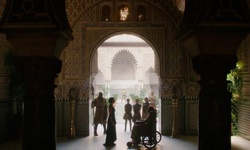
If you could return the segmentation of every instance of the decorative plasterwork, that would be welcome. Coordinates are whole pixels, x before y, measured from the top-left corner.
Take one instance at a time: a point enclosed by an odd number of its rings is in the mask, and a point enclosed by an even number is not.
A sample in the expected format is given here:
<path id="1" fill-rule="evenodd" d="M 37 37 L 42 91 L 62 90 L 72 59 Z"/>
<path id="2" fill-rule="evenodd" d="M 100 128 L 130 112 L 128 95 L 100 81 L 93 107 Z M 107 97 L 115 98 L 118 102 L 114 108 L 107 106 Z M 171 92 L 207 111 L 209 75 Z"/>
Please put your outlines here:
<path id="1" fill-rule="evenodd" d="M 45 33 L 46 32 L 52 32 L 60 35 L 67 40 L 71 40 L 73 39 L 72 35 L 72 31 L 67 18 L 66 13 L 65 1 L 58 1 L 46 0 L 42 1 L 26 0 L 16 1 L 18 0 L 7 0 L 5 8 L 4 13 L 1 19 L 0 26 L 1 24 L 1 32 L 6 33 L 20 33 L 41 32 Z"/>
<path id="2" fill-rule="evenodd" d="M 151 14 L 152 16 L 151 18 L 155 20 L 149 20 L 152 21 L 157 21 L 154 19 L 158 19 L 158 21 L 160 21 L 159 19 L 167 18 L 171 22 L 177 27 L 178 25 L 181 21 L 182 17 L 182 13 L 177 6 L 181 6 L 179 1 L 165 0 L 143 0 L 145 1 L 137 0 L 128 0 L 127 3 L 131 3 L 133 8 L 134 7 L 136 7 L 138 3 L 143 3 L 149 6 L 147 8 L 151 8 L 155 7 L 158 11 L 159 10 L 163 11 L 161 13 L 164 17 L 157 17 L 153 14 Z M 69 20 L 71 27 L 74 27 L 77 23 L 80 18 L 85 18 L 86 12 L 88 12 L 99 6 L 103 3 L 109 2 L 113 3 L 114 7 L 115 6 L 119 3 L 115 0 L 109 0 L 111 1 L 103 0 L 83 0 L 79 1 L 75 0 L 66 0 L 66 10 Z M 92 10 L 92 17 L 88 17 L 89 19 L 93 19 L 91 21 L 97 21 L 95 16 L 94 15 L 97 11 L 93 12 Z M 85 21 L 89 21 L 91 20 L 83 20 Z M 132 8 L 133 11 L 133 9 L 135 10 L 136 9 Z"/>
<path id="3" fill-rule="evenodd" d="M 162 91 L 169 91 L 168 94 L 171 94 L 171 86 L 176 84 L 171 82 L 183 83 L 185 74 L 185 57 L 184 48 L 179 41 L 176 40 L 176 34 L 179 23 L 181 19 L 181 12 L 175 7 L 173 7 L 174 3 L 169 1 L 162 0 L 154 1 L 147 0 L 143 1 L 127 1 L 126 4 L 131 2 L 133 9 L 131 10 L 135 10 L 134 6 L 142 4 L 148 7 L 150 22 L 147 21 L 143 22 L 100 22 L 100 8 L 101 4 L 113 4 L 112 7 L 116 7 L 116 1 L 103 1 L 99 0 L 93 1 L 79 1 L 77 2 L 72 0 L 66 2 L 68 16 L 73 29 L 74 41 L 71 42 L 64 53 L 60 58 L 65 59 L 64 71 L 61 76 L 70 79 L 83 79 L 87 82 L 89 77 L 98 72 L 97 63 L 97 59 L 95 54 L 98 47 L 107 39 L 115 35 L 126 33 L 135 35 L 146 41 L 153 49 L 155 53 L 155 66 L 153 67 L 158 76 L 162 79 L 163 84 L 167 78 L 171 78 L 168 83 L 168 86 L 161 87 Z M 180 89 L 182 91 L 181 86 Z"/>
<path id="4" fill-rule="evenodd" d="M 238 49 L 237 53 L 238 61 L 244 61 L 244 67 L 242 71 L 243 72 L 249 72 L 250 68 L 249 67 L 249 60 L 248 62 L 249 58 L 250 47 L 249 43 L 250 39 L 250 35 L 248 35 L 244 41 L 243 40 L 239 48 Z"/>
<path id="5" fill-rule="evenodd" d="M 158 60 L 155 61 L 163 60 L 164 53 L 165 53 L 163 49 L 164 49 L 164 29 L 162 28 L 152 28 L 154 27 L 148 28 L 124 28 L 124 29 L 113 27 L 111 28 L 86 28 L 86 32 L 85 43 L 89 43 L 85 45 L 85 49 L 84 51 L 86 58 L 90 58 L 93 57 L 97 47 L 106 39 L 112 36 L 123 33 L 128 33 L 133 34 L 140 37 L 146 41 L 150 42 L 149 43 L 155 51 L 155 53 L 158 57 Z M 89 62 L 92 62 L 88 60 L 87 60 L 83 62 L 87 65 L 84 66 L 90 66 Z M 86 72 L 90 72 L 88 71 L 92 69 L 86 67 L 87 70 L 83 71 Z M 159 75 L 159 70 L 156 70 Z"/>
<path id="6" fill-rule="evenodd" d="M 126 53 L 128 56 L 128 54 L 132 56 L 131 57 L 133 58 L 133 61 L 137 67 L 137 62 L 138 62 L 136 58 L 130 51 L 122 49 L 123 50 L 118 51 L 113 57 L 111 61 L 111 65 L 109 66 L 112 66 L 115 62 L 114 63 L 115 58 L 119 55 L 120 55 L 124 56 L 122 55 Z"/>

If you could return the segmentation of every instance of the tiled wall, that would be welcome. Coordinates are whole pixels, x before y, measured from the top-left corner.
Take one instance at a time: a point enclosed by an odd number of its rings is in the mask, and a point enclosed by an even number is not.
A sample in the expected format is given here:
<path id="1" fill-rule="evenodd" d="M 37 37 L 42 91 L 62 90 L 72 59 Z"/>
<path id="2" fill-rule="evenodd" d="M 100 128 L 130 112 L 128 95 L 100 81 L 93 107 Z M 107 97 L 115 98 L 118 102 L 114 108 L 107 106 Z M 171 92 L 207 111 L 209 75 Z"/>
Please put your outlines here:
<path id="1" fill-rule="evenodd" d="M 198 128 L 198 98 L 196 97 L 183 97 L 178 100 L 177 113 L 177 122 L 178 134 L 183 135 L 188 135 L 197 134 Z M 170 135 L 172 134 L 173 116 L 173 109 L 172 100 L 170 97 L 166 97 L 161 99 L 161 123 L 162 121 L 161 127 L 162 131 L 160 132 L 164 135 Z"/>
<path id="2" fill-rule="evenodd" d="M 0 141 L 3 141 L 7 139 L 11 136 L 10 133 L 11 133 L 10 128 L 9 129 L 12 120 L 12 116 L 11 118 L 13 112 L 12 111 L 12 106 L 10 102 L 11 101 L 5 100 L 0 100 Z"/>
<path id="3" fill-rule="evenodd" d="M 69 136 L 70 134 L 70 103 L 69 99 L 57 99 L 55 100 L 56 112 L 56 122 L 57 132 L 57 136 Z M 89 134 L 89 101 L 86 99 L 79 99 L 75 101 L 75 125 L 75 135 L 78 136 L 88 136 Z"/>
<path id="4" fill-rule="evenodd" d="M 239 108 L 238 125 L 238 132 L 239 136 L 240 136 L 249 140 L 250 140 L 250 127 L 249 129 L 250 121 L 250 102 L 249 100 L 247 101 L 241 101 L 241 105 L 240 103 Z"/>

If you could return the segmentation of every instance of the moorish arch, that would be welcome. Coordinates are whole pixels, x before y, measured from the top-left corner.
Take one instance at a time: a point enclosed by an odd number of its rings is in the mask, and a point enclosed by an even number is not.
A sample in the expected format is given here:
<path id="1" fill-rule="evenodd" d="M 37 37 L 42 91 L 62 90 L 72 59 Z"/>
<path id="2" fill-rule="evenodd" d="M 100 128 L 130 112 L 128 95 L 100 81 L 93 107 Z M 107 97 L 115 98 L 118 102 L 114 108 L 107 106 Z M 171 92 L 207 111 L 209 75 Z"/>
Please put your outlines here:
<path id="1" fill-rule="evenodd" d="M 84 3 L 88 5 L 81 6 L 76 2 L 68 3 L 67 11 L 73 10 L 78 12 L 73 16 L 76 17 L 79 12 L 83 12 L 78 20 L 72 19 L 73 13 L 68 13 L 68 18 L 72 26 L 74 39 L 63 52 L 61 55 L 61 59 L 67 63 L 62 72 L 63 76 L 71 78 L 79 78 L 85 83 L 89 83 L 90 72 L 92 72 L 90 62 L 91 62 L 90 58 L 95 59 L 93 56 L 97 47 L 106 39 L 116 34 L 123 33 L 132 33 L 140 37 L 149 43 L 153 47 L 156 54 L 156 58 L 160 60 L 156 62 L 156 71 L 162 79 L 162 94 L 167 95 L 171 95 L 171 82 L 181 82 L 183 75 L 183 62 L 185 59 L 184 48 L 180 42 L 175 39 L 179 21 L 182 19 L 179 16 L 181 12 L 176 8 L 174 4 L 168 4 L 172 6 L 171 9 L 167 9 L 166 5 L 161 5 L 164 3 L 173 3 L 162 1 L 152 3 L 146 0 L 146 1 L 136 3 L 134 2 L 130 2 L 133 11 L 139 3 L 145 5 L 151 9 L 147 10 L 151 17 L 147 20 L 143 22 L 139 22 L 135 20 L 124 22 L 111 21 L 109 22 L 102 22 L 97 18 L 100 18 L 100 13 L 95 13 L 100 11 L 100 6 L 107 3 L 102 1 Z M 115 8 L 116 3 L 109 2 Z M 79 9 L 73 9 L 73 4 Z M 73 26 L 71 20 L 75 20 Z M 70 59 L 74 57 L 76 59 Z M 88 98 L 88 95 L 84 96 Z M 167 64 L 170 66 L 165 66 Z M 85 67 L 78 66 L 80 65 Z"/>
<path id="2" fill-rule="evenodd" d="M 159 94 L 163 97 L 172 97 L 172 87 L 177 86 L 180 95 L 184 94 L 191 95 L 196 95 L 198 91 L 197 84 L 192 81 L 187 81 L 189 75 L 194 75 L 192 67 L 186 68 L 185 64 L 189 64 L 191 59 L 181 43 L 175 38 L 181 18 L 181 13 L 172 1 L 158 1 L 153 3 L 148 0 L 143 1 L 129 1 L 123 4 L 130 4 L 131 11 L 136 10 L 138 5 L 142 5 L 146 8 L 151 8 L 146 10 L 150 16 L 144 21 L 140 21 L 133 19 L 122 22 L 115 20 L 107 21 L 100 21 L 101 15 L 101 6 L 108 5 L 114 10 L 117 6 L 117 2 L 109 1 L 87 1 L 85 5 L 81 5 L 82 2 L 71 1 L 73 3 L 66 2 L 68 18 L 72 27 L 74 39 L 64 50 L 60 56 L 63 63 L 63 66 L 57 84 L 59 91 L 64 94 L 63 97 L 68 97 L 66 89 L 63 84 L 67 83 L 67 87 L 74 86 L 75 81 L 79 82 L 78 88 L 85 92 L 79 93 L 83 99 L 92 99 L 92 93 L 90 85 L 92 78 L 95 74 L 99 73 L 97 65 L 97 49 L 106 40 L 113 36 L 126 33 L 134 35 L 144 40 L 153 50 L 155 54 L 155 64 L 154 68 L 155 72 L 160 79 L 159 90 L 160 88 Z M 168 125 L 163 124 L 164 127 L 171 129 Z M 190 93 L 188 89 L 194 89 Z M 163 3 L 169 4 L 164 6 Z M 133 12 L 132 15 L 136 15 Z M 170 114 L 168 111 L 166 114 Z"/>
<path id="3" fill-rule="evenodd" d="M 93 54 L 96 50 L 98 44 L 102 39 L 95 35 L 90 35 L 89 29 L 96 28 L 95 31 L 101 28 L 107 31 L 90 32 L 94 34 L 100 34 L 104 38 L 110 35 L 121 31 L 126 32 L 132 32 L 142 36 L 149 41 L 154 47 L 155 52 L 157 52 L 159 59 L 159 64 L 160 75 L 163 79 L 162 92 L 166 97 L 171 99 L 171 92 L 167 89 L 174 89 L 171 85 L 175 84 L 180 92 L 176 94 L 182 95 L 185 101 L 182 101 L 181 115 L 187 118 L 180 120 L 185 121 L 194 116 L 189 112 L 183 112 L 183 110 L 191 110 L 182 107 L 194 105 L 191 103 L 188 104 L 186 100 L 190 102 L 197 102 L 196 97 L 190 99 L 186 99 L 185 96 L 191 96 L 187 87 L 197 83 L 191 81 L 196 77 L 191 76 L 192 71 L 189 65 L 190 60 L 189 53 L 185 51 L 182 45 L 175 39 L 179 24 L 182 16 L 181 5 L 184 0 L 146 0 L 142 1 L 138 0 L 132 0 L 110 1 L 101 0 L 93 1 L 87 0 L 83 1 L 69 0 L 66 4 L 74 7 L 67 7 L 67 9 L 72 27 L 74 27 L 74 34 L 76 38 L 65 50 L 61 57 L 63 61 L 63 68 L 64 70 L 59 81 L 62 79 L 69 86 L 79 86 L 85 92 L 80 97 L 88 98 L 89 81 L 91 69 L 90 62 L 89 60 L 94 59 Z M 226 85 L 225 79 L 216 77 L 223 77 L 225 72 L 221 73 L 221 69 L 225 71 L 232 67 L 235 63 L 235 57 L 228 57 L 220 56 L 215 58 L 219 58 L 215 60 L 216 64 L 221 63 L 222 65 L 214 65 L 210 67 L 214 62 L 209 61 L 214 57 L 204 56 L 195 57 L 194 62 L 194 68 L 197 72 L 204 71 L 209 73 L 202 74 L 201 80 L 206 82 L 201 82 L 201 87 L 208 89 L 202 90 L 200 102 L 211 102 L 212 109 L 207 107 L 206 103 L 200 103 L 199 106 L 206 108 L 199 114 L 201 119 L 200 124 L 199 144 L 210 147 L 216 146 L 216 147 L 230 146 L 230 135 L 229 131 L 230 127 L 229 117 L 223 113 L 227 113 L 230 111 L 224 111 L 224 103 L 221 103 L 221 94 L 223 99 L 228 100 L 229 98 L 224 85 Z M 190 0 L 186 8 L 187 20 L 184 19 L 188 24 L 192 22 L 196 14 L 192 15 L 188 14 L 188 9 L 191 9 L 190 14 L 193 12 L 198 12 L 197 22 L 194 22 L 194 27 L 195 31 L 202 32 L 202 36 L 207 36 L 207 30 L 200 29 L 196 30 L 199 25 L 207 24 L 209 28 L 218 27 L 217 31 L 221 31 L 220 27 L 221 23 L 227 24 L 229 20 L 235 23 L 233 19 L 227 18 L 228 16 L 222 17 L 223 20 L 213 20 L 212 23 L 209 16 L 204 21 L 204 16 L 214 15 L 212 10 L 219 11 L 229 3 L 222 1 L 216 2 L 211 0 L 211 3 L 207 2 L 203 1 L 200 2 L 205 4 L 199 6 Z M 136 20 L 132 13 L 132 18 L 126 19 L 126 14 L 124 20 L 128 22 L 118 22 L 114 20 L 108 23 L 100 21 L 100 6 L 110 6 L 110 12 L 121 6 L 128 5 L 133 11 L 138 5 L 146 7 L 140 7 L 142 12 L 144 12 L 144 8 L 148 9 L 150 16 L 140 20 Z M 190 130 L 197 131 L 196 117 L 187 124 L 180 122 L 180 133 L 188 133 L 185 131 Z M 224 90 L 222 94 L 206 85 L 212 83 L 206 81 L 211 77 L 216 80 L 221 79 L 218 83 L 218 87 Z M 160 36 L 163 36 L 161 42 L 163 46 L 158 46 L 158 36 L 148 29 L 157 30 L 156 28 L 161 28 L 163 32 Z M 169 129 L 170 124 L 166 116 L 164 116 L 162 133 L 167 134 Z M 219 49 L 218 45 L 211 44 L 204 42 L 203 46 L 209 46 L 205 50 L 205 52 Z M 238 32 L 241 31 L 246 33 L 246 30 L 237 24 L 232 24 L 233 29 Z M 230 49 L 235 43 L 229 45 L 223 44 L 222 40 L 222 45 L 225 50 Z M 216 129 L 222 133 L 216 138 L 209 138 L 216 134 Z M 78 120 L 78 128 L 82 128 L 86 123 L 82 123 Z M 89 40 L 85 38 L 92 36 L 97 37 L 97 40 Z M 33 136 L 36 134 L 29 134 L 39 140 L 39 137 L 44 140 L 44 136 Z M 166 104 L 171 101 L 165 100 L 165 106 L 171 109 L 171 105 Z M 209 113 L 206 117 L 206 110 L 210 111 L 211 110 L 220 113 Z M 53 117 L 49 122 L 52 127 L 55 126 Z M 43 125 L 46 126 L 46 122 L 38 118 L 33 121 L 42 121 Z M 28 5 L 36 1 L 24 0 L 24 2 L 29 2 Z M 214 71 L 218 71 L 220 75 L 214 74 L 209 74 Z M 29 140 L 25 140 L 25 146 L 30 144 Z M 192 108 L 193 112 L 197 112 L 196 109 L 198 105 Z M 241 20 L 245 24 L 249 20 L 246 16 L 246 20 Z M 41 77 L 47 77 L 44 70 Z M 236 11 L 240 9 L 239 4 L 235 7 Z M 53 138 L 53 130 L 48 137 Z M 216 126 L 210 127 L 207 123 L 211 123 Z M 39 109 L 37 115 L 42 111 L 47 112 L 42 109 Z M 31 144 L 35 144 L 35 139 L 34 141 L 30 138 Z M 51 100 L 55 98 L 52 96 L 46 100 Z M 219 106 L 213 107 L 215 101 Z M 77 109 L 78 112 L 83 113 L 82 109 Z M 232 41 L 235 41 L 235 35 L 232 36 Z M 52 139 L 51 146 L 56 142 Z M 113 18 L 119 18 L 116 13 Z M 37 94 L 42 101 L 44 98 Z M 201 8 L 215 8 L 210 10 Z M 164 112 L 165 115 L 171 114 L 168 112 Z M 225 123 L 223 122 L 224 116 L 226 116 Z M 230 105 L 226 103 L 227 110 Z M 54 87 L 53 82 L 49 86 Z M 197 67 L 196 65 L 202 65 L 202 67 Z M 212 95 L 206 93 L 211 91 Z M 89 101 L 84 101 L 83 105 L 87 107 L 84 103 Z M 220 7 L 211 7 L 216 5 Z M 160 50 L 158 48 L 160 47 L 164 47 Z M 217 52 L 226 52 L 220 50 Z M 220 58 L 224 59 L 222 63 Z M 88 107 L 83 109 L 87 111 Z M 222 118 L 221 120 L 217 120 L 217 118 Z M 81 119 L 86 118 L 84 115 Z M 35 129 L 34 127 L 30 126 L 30 128 Z M 220 106 L 223 110 L 219 110 Z M 205 136 L 201 136 L 203 132 Z M 49 3 L 44 4 L 49 6 Z M 229 24 L 229 28 L 232 26 Z M 211 71 L 210 69 L 216 69 Z M 30 115 L 33 112 L 29 112 Z M 186 114 L 191 116 L 185 116 Z M 221 146 L 217 143 L 221 143 Z M 218 43 L 215 39 L 214 41 Z M 239 39 L 236 43 L 240 41 Z M 229 68 L 224 68 L 225 66 Z M 194 96 L 196 96 L 194 91 Z M 44 108 L 49 108 L 45 106 Z M 166 109 L 161 109 L 165 111 Z"/>
<path id="4" fill-rule="evenodd" d="M 104 82 L 101 84 L 96 82 L 93 86 L 95 90 L 95 97 L 104 88 L 108 90 L 109 95 L 110 96 L 117 95 L 117 103 L 116 107 L 122 107 L 117 110 L 117 118 L 123 118 L 119 115 L 123 113 L 123 103 L 126 98 L 130 98 L 133 104 L 135 99 L 130 95 L 136 95 L 142 92 L 145 92 L 143 98 L 150 96 L 150 91 L 154 91 L 158 97 L 159 91 L 159 86 L 156 86 L 156 82 L 152 83 L 151 75 L 145 72 L 150 68 L 156 68 L 155 58 L 159 56 L 155 56 L 155 52 L 152 47 L 148 43 L 138 36 L 134 34 L 125 32 L 123 33 L 116 34 L 108 38 L 101 44 L 99 46 L 93 57 L 93 61 L 91 64 L 93 68 L 92 71 L 97 70 L 101 70 L 104 75 Z M 91 72 L 91 74 L 94 78 L 94 80 L 98 80 L 98 76 L 95 76 L 96 72 Z M 118 124 L 124 123 L 123 120 L 119 119 Z M 155 80 L 159 80 L 157 76 Z M 108 95 L 104 94 L 105 96 L 109 96 Z"/>
<path id="5" fill-rule="evenodd" d="M 125 83 L 129 82 L 137 87 L 139 83 L 143 84 L 143 80 L 145 75 L 146 70 L 150 68 L 159 68 L 157 61 L 159 61 L 152 47 L 148 43 L 138 36 L 134 34 L 130 33 L 125 33 L 120 32 L 108 38 L 105 38 L 105 40 L 97 49 L 93 57 L 91 64 L 91 76 L 95 76 L 97 70 L 101 70 L 104 74 L 106 80 L 106 84 L 110 84 L 110 88 L 120 88 L 116 85 L 126 87 Z M 134 88 L 131 92 L 135 91 Z M 122 81 L 126 79 L 128 81 Z M 101 57 L 96 56 L 100 55 Z"/>
<path id="6" fill-rule="evenodd" d="M 163 40 L 164 42 L 163 36 L 162 34 L 164 29 L 160 28 L 155 29 L 149 28 L 147 29 L 150 30 L 151 30 L 151 32 L 147 34 L 144 33 L 145 29 L 136 28 L 132 29 L 125 29 L 113 28 L 109 28 L 105 29 L 106 34 L 105 35 L 99 34 L 97 33 L 102 33 L 104 29 L 102 28 L 98 29 L 94 28 L 88 28 L 87 31 L 85 41 L 86 39 L 87 43 L 91 43 L 91 45 L 86 45 L 86 49 L 89 49 L 94 48 L 97 49 L 101 44 L 98 43 L 102 43 L 107 39 L 113 36 L 121 34 L 129 34 L 134 35 L 142 39 L 149 44 L 149 45 L 155 52 L 156 58 L 155 68 L 156 72 L 160 74 L 160 71 L 161 69 L 159 65 L 161 60 L 163 61 L 162 53 L 164 53 L 163 48 L 164 50 L 164 45 Z M 93 49 L 92 52 L 93 53 L 92 56 L 91 55 L 90 53 L 86 51 L 87 55 L 90 55 L 91 57 L 88 58 L 96 59 L 95 53 L 95 50 Z M 94 71 L 97 66 L 92 66 L 92 69 L 88 69 L 88 70 L 92 70 L 92 72 L 96 72 Z M 95 34 L 93 34 L 93 32 L 98 32 Z M 91 66 L 91 64 L 90 64 L 86 66 Z M 158 53 L 159 50 L 161 54 Z M 157 39 L 154 37 L 157 36 Z M 92 63 L 95 64 L 97 63 Z"/>
<path id="7" fill-rule="evenodd" d="M 125 50 L 121 50 L 117 53 L 116 53 L 112 60 L 111 67 L 111 80 L 121 79 L 134 80 L 136 76 L 135 69 L 136 71 L 137 63 L 136 59 L 129 51 Z M 126 68 L 126 70 L 123 69 Z"/>
<path id="8" fill-rule="evenodd" d="M 123 55 L 121 56 L 126 55 L 130 55 L 131 59 L 134 63 L 135 64 L 137 64 L 138 61 L 136 57 L 129 51 L 125 49 L 121 49 L 123 50 L 120 50 L 116 53 L 112 59 L 111 64 L 111 65 L 114 64 L 116 58 L 120 55 Z"/>

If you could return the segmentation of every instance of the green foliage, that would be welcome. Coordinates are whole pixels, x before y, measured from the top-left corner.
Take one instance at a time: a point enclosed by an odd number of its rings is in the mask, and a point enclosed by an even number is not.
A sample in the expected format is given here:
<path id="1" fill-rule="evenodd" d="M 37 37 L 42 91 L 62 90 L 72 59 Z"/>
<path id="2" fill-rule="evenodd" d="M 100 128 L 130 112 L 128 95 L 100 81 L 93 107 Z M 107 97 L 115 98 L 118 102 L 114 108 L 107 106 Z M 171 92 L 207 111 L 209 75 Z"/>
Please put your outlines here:
<path id="1" fill-rule="evenodd" d="M 146 94 L 146 89 L 142 88 L 138 93 L 139 97 L 139 99 L 144 99 Z"/>
<path id="2" fill-rule="evenodd" d="M 134 101 L 137 99 L 139 99 L 139 96 L 135 94 L 130 94 L 131 99 Z"/>
<path id="3" fill-rule="evenodd" d="M 103 96 L 104 97 L 108 99 L 108 93 L 110 92 L 110 88 L 109 87 L 104 85 L 102 88 Z"/>
<path id="4" fill-rule="evenodd" d="M 118 94 L 113 94 L 114 99 L 117 100 L 118 96 Z"/>
<path id="5" fill-rule="evenodd" d="M 145 97 L 146 93 L 146 89 L 142 88 L 144 89 L 141 89 L 138 93 L 134 94 L 130 94 L 130 98 L 134 101 L 137 99 L 139 99 L 139 101 L 141 104 L 143 100 Z"/>
<path id="6" fill-rule="evenodd" d="M 231 81 L 230 82 L 228 85 L 228 91 L 232 93 L 231 104 L 231 117 L 232 129 L 232 133 L 233 135 L 237 135 L 238 133 L 238 107 L 239 101 L 241 98 L 241 93 L 242 85 L 243 81 L 241 75 L 239 74 L 240 70 L 242 70 L 244 66 L 244 62 L 242 61 L 238 61 L 236 65 L 236 68 L 232 70 L 231 71 L 227 76 L 227 80 Z"/>

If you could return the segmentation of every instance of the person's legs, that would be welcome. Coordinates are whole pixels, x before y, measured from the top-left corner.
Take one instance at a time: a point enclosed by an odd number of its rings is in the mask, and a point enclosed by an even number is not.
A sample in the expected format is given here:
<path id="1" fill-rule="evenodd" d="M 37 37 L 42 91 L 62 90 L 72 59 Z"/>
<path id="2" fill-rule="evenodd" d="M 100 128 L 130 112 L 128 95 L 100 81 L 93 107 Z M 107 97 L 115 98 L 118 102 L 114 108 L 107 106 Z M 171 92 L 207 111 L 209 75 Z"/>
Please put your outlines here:
<path id="1" fill-rule="evenodd" d="M 97 131 L 98 124 L 94 124 L 94 136 L 98 136 Z"/>
<path id="2" fill-rule="evenodd" d="M 106 127 L 106 123 L 103 123 L 103 127 L 104 129 L 103 133 L 106 134 L 107 131 Z"/>
<path id="3" fill-rule="evenodd" d="M 129 122 L 130 128 L 130 132 L 131 130 L 132 123 L 130 118 Z"/>
<path id="4" fill-rule="evenodd" d="M 127 119 L 125 119 L 125 127 L 124 131 L 126 131 L 127 123 Z"/>

